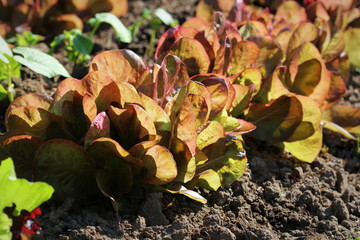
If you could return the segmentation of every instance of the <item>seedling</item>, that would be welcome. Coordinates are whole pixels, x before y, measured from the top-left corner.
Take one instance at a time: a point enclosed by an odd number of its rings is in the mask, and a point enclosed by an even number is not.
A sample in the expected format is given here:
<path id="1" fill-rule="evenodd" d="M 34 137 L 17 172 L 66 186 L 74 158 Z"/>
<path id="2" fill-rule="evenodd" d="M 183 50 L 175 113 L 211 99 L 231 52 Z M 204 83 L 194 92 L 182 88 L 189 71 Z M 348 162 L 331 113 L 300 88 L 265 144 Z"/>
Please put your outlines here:
<path id="1" fill-rule="evenodd" d="M 53 41 L 50 44 L 51 49 L 50 54 L 54 52 L 55 49 L 59 44 L 64 43 L 64 49 L 66 53 L 67 58 L 72 62 L 76 64 L 86 64 L 90 59 L 90 54 L 93 48 L 93 42 L 87 37 L 83 35 L 81 30 L 77 29 L 73 29 L 69 31 L 65 30 L 63 33 L 55 37 Z"/>
<path id="2" fill-rule="evenodd" d="M 43 40 L 44 40 L 44 37 L 40 35 L 27 31 L 26 31 L 21 34 L 16 34 L 16 36 L 11 38 L 7 39 L 7 42 L 15 44 L 16 46 L 29 47 L 33 46 L 34 45 Z"/>

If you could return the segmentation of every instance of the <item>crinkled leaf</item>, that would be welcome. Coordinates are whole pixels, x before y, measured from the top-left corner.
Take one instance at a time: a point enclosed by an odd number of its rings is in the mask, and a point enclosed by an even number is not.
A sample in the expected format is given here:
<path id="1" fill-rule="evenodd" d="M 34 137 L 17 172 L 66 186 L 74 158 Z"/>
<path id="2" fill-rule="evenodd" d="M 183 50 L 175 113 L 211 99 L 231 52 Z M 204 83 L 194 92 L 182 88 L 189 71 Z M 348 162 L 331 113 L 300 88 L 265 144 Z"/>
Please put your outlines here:
<path id="1" fill-rule="evenodd" d="M 254 124 L 257 128 L 249 134 L 262 140 L 271 142 L 278 141 L 283 141 L 292 135 L 295 130 L 302 120 L 303 115 L 301 102 L 294 96 L 290 95 L 284 95 L 272 101 L 267 104 L 255 104 L 250 107 L 249 112 L 245 116 L 245 120 L 250 122 Z"/>
<path id="2" fill-rule="evenodd" d="M 113 50 L 105 51 L 95 56 L 92 61 L 90 65 L 90 72 L 99 70 L 107 72 L 111 78 L 118 82 L 128 82 L 136 87 L 140 86 L 149 73 L 148 68 L 141 58 L 132 51 L 125 49 L 117 49 Z"/>
<path id="3" fill-rule="evenodd" d="M 38 137 L 44 139 L 46 135 L 47 129 L 50 124 L 58 118 L 53 114 L 43 109 L 38 107 L 28 106 L 22 106 L 12 110 L 12 111 L 8 113 L 7 122 L 7 127 L 8 131 L 12 131 L 18 129 L 26 130 L 24 131 L 31 136 Z"/>
<path id="4" fill-rule="evenodd" d="M 218 115 L 225 107 L 227 103 L 229 96 L 229 92 L 227 84 L 225 80 L 225 79 L 218 77 L 211 77 L 202 81 L 202 82 L 206 87 L 210 93 L 211 101 L 211 110 L 210 117 L 212 117 Z"/>
<path id="5" fill-rule="evenodd" d="M 318 34 L 318 31 L 317 27 L 312 23 L 307 22 L 300 24 L 296 29 L 289 40 L 289 43 L 287 49 L 287 57 L 290 58 L 296 49 L 301 46 L 306 42 L 309 42 L 313 41 L 317 38 Z"/>
<path id="6" fill-rule="evenodd" d="M 204 46 L 197 40 L 186 37 L 182 37 L 174 43 L 168 53 L 178 56 L 186 65 L 188 70 L 189 75 L 192 76 L 201 73 L 207 73 L 211 64 L 209 56 Z"/>
<path id="7" fill-rule="evenodd" d="M 340 56 L 340 55 L 343 51 L 345 47 L 345 39 L 344 35 L 342 31 L 337 31 L 331 39 L 328 45 L 323 48 L 322 55 L 325 62 L 329 62 Z"/>
<path id="8" fill-rule="evenodd" d="M 21 178 L 25 178 L 31 181 L 32 177 L 33 159 L 38 148 L 42 143 L 44 141 L 38 138 L 26 135 L 19 135 L 10 137 L 4 141 L 0 145 L 0 159 L 4 159 L 10 156 L 14 162 L 17 175 Z"/>
<path id="9" fill-rule="evenodd" d="M 77 199 L 83 199 L 98 192 L 95 179 L 95 162 L 87 152 L 80 146 L 70 141 L 57 139 L 53 140 L 50 140 L 41 145 L 34 158 L 34 178 L 37 180 L 44 181 L 52 185 L 56 189 L 55 196 L 59 199 L 65 200 L 68 197 L 73 197 Z"/>
<path id="10" fill-rule="evenodd" d="M 345 105 L 336 105 L 331 108 L 325 111 L 323 111 L 323 119 L 334 123 L 340 126 L 349 132 L 358 135 L 356 136 L 360 136 L 360 109 L 351 106 Z"/>
<path id="11" fill-rule="evenodd" d="M 14 59 L 23 65 L 40 74 L 50 78 L 54 77 L 58 75 L 61 75 L 65 77 L 70 77 L 69 73 L 59 61 L 53 57 L 43 52 L 36 49 L 25 47 L 17 47 L 13 49 L 13 52 L 20 55 L 14 56 Z"/>
<path id="12" fill-rule="evenodd" d="M 236 74 L 242 71 L 247 67 L 250 67 L 256 60 L 258 56 L 260 51 L 258 46 L 254 43 L 249 41 L 241 41 L 237 43 L 237 44 L 233 46 L 233 51 L 230 63 L 230 67 L 228 71 L 229 75 Z"/>
<path id="13" fill-rule="evenodd" d="M 207 146 L 212 144 L 218 141 L 219 139 L 224 137 L 225 135 L 224 129 L 222 125 L 217 121 L 210 121 L 204 128 L 197 136 L 196 139 L 196 143 L 197 149 L 201 150 Z"/>
<path id="14" fill-rule="evenodd" d="M 212 106 L 208 106 L 207 103 L 206 99 L 203 96 L 196 94 L 189 93 L 188 96 L 187 96 L 191 104 L 192 109 L 195 117 L 196 125 L 196 129 L 198 129 L 205 124 L 208 120 L 210 112 L 210 107 Z"/>
<path id="15" fill-rule="evenodd" d="M 254 85 L 254 90 L 253 94 L 256 95 L 259 91 L 262 84 L 262 75 L 258 68 L 248 68 L 233 77 L 235 79 L 231 82 L 234 84 L 238 84 L 246 86 Z"/>
<path id="16" fill-rule="evenodd" d="M 159 145 L 155 145 L 148 150 L 142 160 L 144 164 L 145 171 L 143 179 L 144 182 L 156 185 L 162 185 L 168 183 L 174 179 L 177 175 L 177 168 L 176 163 L 172 155 L 169 150 L 164 147 Z"/>
<path id="17" fill-rule="evenodd" d="M 96 162 L 97 166 L 101 168 L 104 168 L 107 159 L 110 158 L 118 158 L 123 159 L 129 163 L 133 166 L 135 171 L 133 171 L 138 173 L 138 172 L 141 167 L 142 167 L 142 163 L 141 160 L 133 156 L 126 150 L 117 142 L 114 140 L 110 138 L 103 137 L 95 140 L 91 143 L 87 150 Z"/>
<path id="18" fill-rule="evenodd" d="M 290 23 L 291 24 L 298 24 L 307 20 L 307 17 L 305 9 L 299 5 L 300 4 L 295 1 L 286 1 L 281 4 L 278 8 L 276 12 L 275 18 L 278 20 L 283 19 Z"/>
<path id="19" fill-rule="evenodd" d="M 29 212 L 33 211 L 37 207 L 44 202 L 51 198 L 51 197 L 55 189 L 46 183 L 42 182 L 29 182 L 24 179 L 17 179 L 16 176 L 13 161 L 9 158 L 2 161 L 0 165 L 0 187 L 3 194 L 0 200 L 0 211 L 1 213 L 5 207 L 12 207 L 14 203 L 16 208 L 12 211 L 14 216 L 19 216 L 22 210 L 25 210 Z"/>

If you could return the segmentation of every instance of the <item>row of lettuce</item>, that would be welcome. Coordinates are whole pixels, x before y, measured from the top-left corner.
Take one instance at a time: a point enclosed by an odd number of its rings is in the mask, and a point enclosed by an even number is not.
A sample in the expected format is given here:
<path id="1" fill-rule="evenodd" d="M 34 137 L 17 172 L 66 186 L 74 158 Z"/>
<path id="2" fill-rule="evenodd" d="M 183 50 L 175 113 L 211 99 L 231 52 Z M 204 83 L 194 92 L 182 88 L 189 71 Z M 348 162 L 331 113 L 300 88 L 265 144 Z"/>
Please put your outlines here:
<path id="1" fill-rule="evenodd" d="M 59 200 L 69 197 L 84 200 L 103 194 L 118 207 L 126 202 L 127 194 L 139 187 L 154 191 L 182 194 L 206 204 L 206 199 L 191 189 L 198 187 L 216 191 L 221 186 L 232 183 L 246 172 L 247 161 L 244 138 L 252 138 L 277 146 L 302 161 L 311 162 L 317 157 L 322 147 L 323 126 L 354 140 L 360 133 L 360 110 L 352 107 L 337 104 L 344 96 L 351 69 L 360 67 L 359 56 L 359 8 L 355 8 L 355 1 L 330 2 L 318 1 L 305 1 L 303 7 L 294 1 L 287 1 L 278 6 L 275 15 L 268 10 L 245 4 L 241 1 L 227 1 L 227 5 L 215 0 L 213 6 L 201 0 L 197 8 L 197 17 L 191 18 L 180 26 L 172 27 L 160 37 L 155 54 L 156 63 L 149 66 L 135 53 L 127 49 L 106 51 L 95 56 L 90 64 L 89 72 L 83 79 L 67 78 L 61 82 L 52 97 L 34 93 L 18 97 L 10 105 L 5 116 L 7 132 L 1 139 L 0 157 L 12 157 L 18 176 L 26 179 L 46 182 L 55 188 L 54 197 Z"/>

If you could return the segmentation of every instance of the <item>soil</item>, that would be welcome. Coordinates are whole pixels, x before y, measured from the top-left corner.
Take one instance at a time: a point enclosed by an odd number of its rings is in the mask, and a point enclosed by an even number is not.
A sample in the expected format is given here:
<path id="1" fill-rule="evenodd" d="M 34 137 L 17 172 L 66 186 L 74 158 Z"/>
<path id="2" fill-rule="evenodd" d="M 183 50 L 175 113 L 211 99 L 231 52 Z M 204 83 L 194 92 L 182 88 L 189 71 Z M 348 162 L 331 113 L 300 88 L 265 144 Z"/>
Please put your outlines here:
<path id="1" fill-rule="evenodd" d="M 274 147 L 255 144 L 249 138 L 248 153 L 249 164 L 246 174 L 231 185 L 221 188 L 216 192 L 197 190 L 208 199 L 208 204 L 204 205 L 180 195 L 153 193 L 147 194 L 139 198 L 131 209 L 123 209 L 117 214 L 107 199 L 97 200 L 91 203 L 79 203 L 69 199 L 61 203 L 50 201 L 42 205 L 43 214 L 39 219 L 43 228 L 42 233 L 33 239 L 67 240 L 78 239 L 90 240 L 141 239 L 293 239 L 355 239 L 360 237 L 360 149 L 356 142 L 342 139 L 339 135 L 324 131 L 324 147 L 321 153 L 313 163 L 309 164 L 300 162 Z M 172 1 L 168 0 L 130 0 L 129 13 L 121 19 L 125 25 L 129 25 L 138 19 L 144 7 L 153 9 L 161 6 L 182 22 L 194 15 L 197 0 Z M 124 44 L 116 41 L 114 31 L 104 25 L 95 38 L 96 45 L 93 54 L 109 49 L 118 48 L 130 48 L 142 57 L 148 47 L 149 25 L 141 27 L 139 36 L 130 44 Z M 14 79 L 18 96 L 32 91 L 52 95 L 61 78 L 48 79 L 25 69 L 20 79 Z M 360 108 L 360 76 L 353 75 L 348 84 L 348 90 L 343 102 Z M 60 50 L 55 56 L 62 62 L 74 77 L 80 78 L 86 74 L 86 67 L 73 66 Z M 2 102 L 0 107 L 2 117 L 7 103 Z M 43 42 L 36 47 L 46 50 L 47 46 Z M 1 120 L 0 131 L 4 131 L 3 120 Z M 158 37 L 165 31 L 165 27 L 159 31 Z M 153 59 L 147 59 L 150 63 Z"/>

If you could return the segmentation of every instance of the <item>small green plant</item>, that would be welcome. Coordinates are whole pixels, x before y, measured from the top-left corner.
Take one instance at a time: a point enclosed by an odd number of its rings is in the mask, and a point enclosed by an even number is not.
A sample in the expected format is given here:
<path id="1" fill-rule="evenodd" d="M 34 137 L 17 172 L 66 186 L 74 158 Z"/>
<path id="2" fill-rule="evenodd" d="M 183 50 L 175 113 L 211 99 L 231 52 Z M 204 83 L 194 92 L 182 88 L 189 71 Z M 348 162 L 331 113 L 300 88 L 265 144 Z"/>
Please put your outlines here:
<path id="1" fill-rule="evenodd" d="M 87 37 L 83 35 L 82 31 L 78 29 L 73 29 L 69 31 L 66 30 L 61 34 L 55 37 L 53 41 L 50 44 L 51 49 L 50 54 L 54 52 L 55 49 L 59 44 L 64 43 L 64 49 L 66 53 L 67 58 L 72 62 L 76 64 L 83 64 L 87 63 L 90 59 L 90 54 L 93 48 L 93 44 L 92 40 Z"/>
<path id="2" fill-rule="evenodd" d="M 32 183 L 24 179 L 17 179 L 14 166 L 12 159 L 9 158 L 0 162 L 0 187 L 1 191 L 0 208 L 0 240 L 8 240 L 12 239 L 12 233 L 10 229 L 13 223 L 12 217 L 19 216 L 23 210 L 30 212 L 34 211 L 38 207 L 44 202 L 51 198 L 54 191 L 53 187 L 47 184 L 42 182 L 38 182 Z M 5 208 L 11 208 L 14 207 L 14 209 L 9 217 L 4 211 Z M 39 211 L 37 210 L 36 216 Z"/>
<path id="3" fill-rule="evenodd" d="M 34 45 L 43 40 L 44 40 L 44 37 L 40 35 L 27 31 L 26 31 L 21 34 L 16 34 L 16 36 L 11 38 L 7 39 L 7 42 L 15 44 L 16 46 L 29 47 L 33 46 Z"/>

